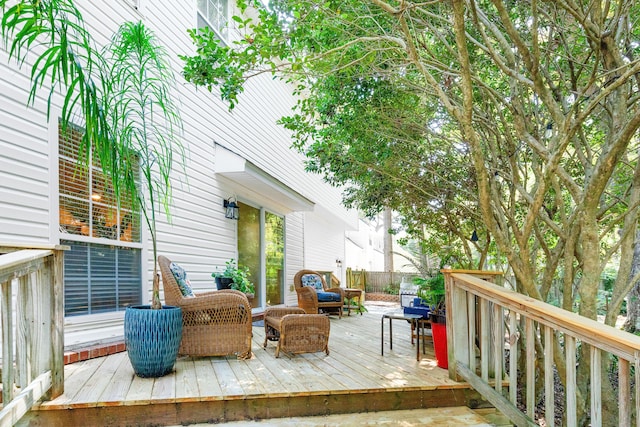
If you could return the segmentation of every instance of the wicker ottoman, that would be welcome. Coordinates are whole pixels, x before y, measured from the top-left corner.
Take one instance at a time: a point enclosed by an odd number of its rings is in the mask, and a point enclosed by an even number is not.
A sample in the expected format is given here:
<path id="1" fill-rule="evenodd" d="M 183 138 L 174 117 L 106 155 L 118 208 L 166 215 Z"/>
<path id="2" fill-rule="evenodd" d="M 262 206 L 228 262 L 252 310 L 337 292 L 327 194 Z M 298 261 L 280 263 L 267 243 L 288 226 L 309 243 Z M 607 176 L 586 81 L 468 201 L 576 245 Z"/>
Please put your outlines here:
<path id="1" fill-rule="evenodd" d="M 291 354 L 310 353 L 322 351 L 329 355 L 328 343 L 330 330 L 330 321 L 326 315 L 314 314 L 306 314 L 301 308 L 285 307 L 274 307 L 265 309 L 264 323 L 265 329 L 265 340 L 262 347 L 266 348 L 268 341 L 278 341 L 275 356 L 279 357 L 280 350 Z"/>

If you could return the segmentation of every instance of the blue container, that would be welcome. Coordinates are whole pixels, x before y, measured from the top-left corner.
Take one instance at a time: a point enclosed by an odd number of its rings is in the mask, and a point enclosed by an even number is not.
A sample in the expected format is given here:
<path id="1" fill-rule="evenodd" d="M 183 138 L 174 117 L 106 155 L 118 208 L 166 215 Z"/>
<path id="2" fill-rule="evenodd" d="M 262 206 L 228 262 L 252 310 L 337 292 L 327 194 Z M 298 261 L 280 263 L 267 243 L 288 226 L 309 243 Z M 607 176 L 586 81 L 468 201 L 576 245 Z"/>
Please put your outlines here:
<path id="1" fill-rule="evenodd" d="M 137 375 L 144 378 L 151 377 L 161 377 L 171 372 L 176 360 L 182 336 L 182 312 L 180 307 L 164 306 L 158 310 L 151 309 L 149 305 L 126 307 L 124 323 L 125 343 L 130 361 Z"/>
<path id="2" fill-rule="evenodd" d="M 420 315 L 425 319 L 429 318 L 430 308 L 428 307 L 404 307 L 404 313 L 407 314 L 416 314 Z"/>
<path id="3" fill-rule="evenodd" d="M 426 307 L 428 308 L 429 306 L 426 301 L 421 298 L 417 297 L 419 298 L 414 298 L 413 305 L 415 307 Z"/>

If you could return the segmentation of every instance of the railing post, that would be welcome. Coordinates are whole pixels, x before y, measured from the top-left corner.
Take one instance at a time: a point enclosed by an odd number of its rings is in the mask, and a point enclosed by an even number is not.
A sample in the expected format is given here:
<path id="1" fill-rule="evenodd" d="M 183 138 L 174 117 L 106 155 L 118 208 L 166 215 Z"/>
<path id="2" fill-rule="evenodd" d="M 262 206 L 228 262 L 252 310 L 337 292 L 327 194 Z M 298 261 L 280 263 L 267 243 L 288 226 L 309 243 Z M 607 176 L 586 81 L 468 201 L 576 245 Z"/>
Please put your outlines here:
<path id="1" fill-rule="evenodd" d="M 458 374 L 456 368 L 458 363 L 465 365 L 469 360 L 469 349 L 467 345 L 467 337 L 470 332 L 468 318 L 466 292 L 455 286 L 450 270 L 442 270 L 445 277 L 445 292 L 446 320 L 448 363 L 449 377 L 457 382 L 463 380 Z"/>
<path id="2" fill-rule="evenodd" d="M 476 328 L 481 327 L 484 321 L 488 327 L 490 332 L 493 327 L 490 307 L 486 307 L 489 314 L 481 318 L 480 324 L 476 323 L 475 297 L 459 287 L 455 285 L 454 273 L 466 273 L 490 282 L 495 283 L 497 276 L 501 276 L 501 272 L 465 270 L 442 269 L 445 279 L 445 294 L 447 334 L 449 378 L 458 381 L 462 379 L 456 372 L 457 362 L 471 369 L 475 368 L 475 363 L 470 363 L 475 356 L 475 342 Z M 490 364 L 485 368 L 493 374 L 494 366 L 490 361 L 493 356 L 490 350 L 484 360 Z M 487 342 L 483 347 L 488 351 L 490 347 Z M 488 332 L 487 339 L 492 335 Z M 474 316 L 473 320 L 469 316 Z"/>
<path id="3" fill-rule="evenodd" d="M 31 360 L 33 341 L 32 327 L 33 311 L 33 299 L 31 294 L 33 283 L 31 279 L 31 274 L 25 274 L 18 278 L 18 288 L 16 306 L 16 356 L 15 361 L 17 373 L 17 383 L 19 387 L 24 388 L 31 382 L 34 377 L 32 370 L 32 358 Z"/>
<path id="4" fill-rule="evenodd" d="M 9 402 L 13 399 L 14 381 L 15 383 L 13 363 L 14 357 L 13 317 L 12 299 L 12 282 L 9 280 L 1 283 L 2 290 L 1 301 L 2 331 L 2 380 L 3 388 L 2 390 L 3 402 Z"/>
<path id="5" fill-rule="evenodd" d="M 64 392 L 64 332 L 63 328 L 64 320 L 64 304 L 63 281 L 63 264 L 64 250 L 54 250 L 51 276 L 52 280 L 51 293 L 51 362 L 51 369 L 52 383 L 51 392 L 49 398 L 52 399 L 60 395 Z"/>

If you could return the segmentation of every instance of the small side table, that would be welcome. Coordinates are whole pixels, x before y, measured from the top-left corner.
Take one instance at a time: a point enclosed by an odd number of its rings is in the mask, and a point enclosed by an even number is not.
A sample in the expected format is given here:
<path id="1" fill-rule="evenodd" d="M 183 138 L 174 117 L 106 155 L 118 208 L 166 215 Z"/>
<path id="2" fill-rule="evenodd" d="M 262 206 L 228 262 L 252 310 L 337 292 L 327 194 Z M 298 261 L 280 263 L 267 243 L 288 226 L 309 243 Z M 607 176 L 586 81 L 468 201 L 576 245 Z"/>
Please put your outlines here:
<path id="1" fill-rule="evenodd" d="M 391 350 L 393 348 L 392 337 L 392 320 L 403 320 L 411 322 L 411 331 L 415 330 L 422 331 L 423 339 L 424 342 L 424 323 L 420 320 L 424 318 L 418 314 L 405 314 L 401 312 L 397 313 L 391 313 L 383 314 L 381 321 L 381 355 L 384 356 L 384 323 L 385 319 L 389 319 L 389 326 L 390 348 Z M 420 344 L 420 333 L 416 333 L 416 360 L 421 361 Z M 413 342 L 413 336 L 412 338 L 412 344 Z"/>
<path id="2" fill-rule="evenodd" d="M 358 303 L 358 311 L 362 316 L 362 309 L 361 307 L 363 290 L 354 288 L 345 288 L 344 291 L 345 298 L 347 301 L 347 307 L 348 317 L 350 314 L 351 304 L 353 300 L 357 299 Z"/>
<path id="3" fill-rule="evenodd" d="M 421 328 L 422 345 L 423 349 L 422 353 L 425 354 L 426 350 L 426 342 L 430 340 L 433 345 L 433 338 L 431 328 L 431 320 L 427 318 L 421 318 L 416 321 L 415 326 L 418 330 L 412 329 L 412 345 L 414 337 L 418 337 Z"/>

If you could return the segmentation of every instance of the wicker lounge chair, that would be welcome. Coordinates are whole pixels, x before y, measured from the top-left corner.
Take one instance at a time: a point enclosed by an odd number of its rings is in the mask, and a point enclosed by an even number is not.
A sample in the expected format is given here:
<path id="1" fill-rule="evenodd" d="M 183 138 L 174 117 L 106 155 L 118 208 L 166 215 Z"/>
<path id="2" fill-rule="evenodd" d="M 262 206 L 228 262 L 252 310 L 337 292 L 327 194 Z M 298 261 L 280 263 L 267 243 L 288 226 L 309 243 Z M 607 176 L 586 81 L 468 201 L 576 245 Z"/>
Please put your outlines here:
<path id="1" fill-rule="evenodd" d="M 158 260 L 162 276 L 165 304 L 181 307 L 183 315 L 183 334 L 179 354 L 193 356 L 214 356 L 235 355 L 240 359 L 251 358 L 252 322 L 251 308 L 245 294 L 234 290 L 226 290 L 198 293 L 191 297 L 184 297 L 170 269 L 171 261 L 163 256 L 159 256 Z"/>
<path id="2" fill-rule="evenodd" d="M 305 310 L 306 314 L 318 314 L 322 312 L 337 312 L 340 318 L 342 317 L 344 301 L 344 291 L 341 287 L 328 288 L 324 276 L 314 270 L 300 270 L 294 277 L 294 284 L 298 299 L 298 306 Z M 333 294 L 332 301 L 323 301 L 321 297 L 327 296 L 327 294 Z"/>
<path id="3" fill-rule="evenodd" d="M 304 309 L 292 307 L 270 307 L 265 310 L 264 318 L 265 332 L 265 340 L 263 345 L 265 349 L 269 340 L 278 342 L 275 354 L 275 358 L 279 357 L 280 351 L 286 352 L 291 354 L 310 353 L 323 351 L 329 356 L 328 344 L 330 329 L 329 319 L 326 315 L 314 314 L 305 314 Z"/>

